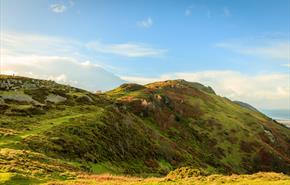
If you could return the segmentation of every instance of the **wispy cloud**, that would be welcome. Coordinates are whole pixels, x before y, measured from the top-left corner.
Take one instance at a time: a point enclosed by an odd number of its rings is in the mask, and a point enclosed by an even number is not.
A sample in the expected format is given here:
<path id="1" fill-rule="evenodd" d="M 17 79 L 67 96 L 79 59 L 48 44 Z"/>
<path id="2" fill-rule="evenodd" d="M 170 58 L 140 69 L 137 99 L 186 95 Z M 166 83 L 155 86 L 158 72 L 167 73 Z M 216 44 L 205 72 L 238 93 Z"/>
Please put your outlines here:
<path id="1" fill-rule="evenodd" d="M 186 8 L 184 12 L 184 15 L 187 16 L 187 17 L 192 15 L 193 11 L 194 11 L 201 14 L 202 15 L 206 15 L 207 18 L 211 18 L 212 14 L 208 6 L 200 4 L 201 5 L 195 4 L 193 5 L 191 5 Z"/>
<path id="2" fill-rule="evenodd" d="M 96 61 L 92 62 L 89 58 L 81 56 L 78 52 L 85 48 L 85 45 L 80 42 L 71 39 L 41 35 L 18 33 L 9 33 L 5 32 L 0 39 L 2 44 L 1 53 L 1 72 L 5 74 L 13 74 L 43 79 L 51 79 L 61 83 L 63 83 L 93 91 L 96 90 L 107 90 L 115 87 L 124 82 L 120 78 L 105 70 L 102 66 L 95 63 Z"/>
<path id="3" fill-rule="evenodd" d="M 117 86 L 125 81 L 105 70 L 109 66 L 99 65 L 95 62 L 105 63 L 101 61 L 95 61 L 83 54 L 89 48 L 101 53 L 107 53 L 129 57 L 155 57 L 162 56 L 167 50 L 153 48 L 148 45 L 139 43 L 107 44 L 95 41 L 85 44 L 79 41 L 73 39 L 67 38 L 25 33 L 9 32 L 3 32 L 0 42 L 2 43 L 1 53 L 2 69 L 2 73 L 10 74 L 14 74 L 44 79 L 53 79 L 59 82 L 68 84 L 90 90 L 95 90 L 99 89 L 103 90 L 107 90 Z"/>
<path id="4" fill-rule="evenodd" d="M 261 108 L 290 108 L 289 106 L 290 88 L 288 84 L 289 74 L 285 73 L 264 74 L 252 75 L 248 75 L 235 71 L 222 71 L 212 71 L 190 72 L 176 73 L 166 74 L 156 77 L 149 78 L 151 77 L 122 76 L 121 78 L 127 81 L 137 83 L 144 84 L 157 81 L 161 81 L 171 79 L 183 79 L 194 82 L 199 82 L 209 86 L 213 87 L 218 94 L 225 96 L 233 100 L 240 100 Z"/>
<path id="5" fill-rule="evenodd" d="M 282 39 L 278 39 L 266 38 L 259 39 L 255 38 L 257 39 L 238 39 L 231 41 L 223 42 L 215 44 L 215 47 L 220 48 L 226 49 L 231 51 L 245 55 L 253 56 L 265 59 L 280 60 L 289 60 L 289 53 L 290 43 L 288 39 L 286 38 Z"/>
<path id="6" fill-rule="evenodd" d="M 148 17 L 147 19 L 140 21 L 137 22 L 137 25 L 140 27 L 145 28 L 149 28 L 153 26 L 153 19 L 152 21 L 151 17 Z"/>
<path id="7" fill-rule="evenodd" d="M 34 55 L 28 55 L 24 56 L 7 56 L 4 65 L 4 73 L 12 73 L 17 75 L 26 76 L 34 78 L 55 80 L 59 83 L 69 84 L 77 87 L 92 91 L 99 90 L 108 90 L 116 87 L 124 82 L 120 78 L 98 66 L 89 61 L 82 62 L 75 58 L 69 57 Z"/>
<path id="8" fill-rule="evenodd" d="M 62 13 L 66 11 L 67 9 L 67 7 L 63 4 L 51 4 L 50 6 L 50 10 L 55 13 Z"/>
<path id="9" fill-rule="evenodd" d="M 78 41 L 71 39 L 67 38 L 43 35 L 12 32 L 3 32 L 1 39 L 3 45 L 2 49 L 6 50 L 5 54 L 14 55 L 24 55 L 28 54 L 43 55 L 73 55 L 82 47 L 82 43 Z"/>
<path id="10" fill-rule="evenodd" d="M 224 7 L 223 10 L 223 14 L 226 18 L 227 17 L 231 16 L 231 13 L 228 7 Z"/>
<path id="11" fill-rule="evenodd" d="M 105 53 L 113 54 L 128 57 L 152 57 L 161 56 L 167 51 L 164 49 L 159 49 L 153 48 L 145 44 L 139 43 L 131 43 L 111 44 L 106 44 L 99 41 L 92 41 L 94 42 L 89 42 L 87 45 L 87 47 L 93 50 L 98 52 Z"/>
<path id="12" fill-rule="evenodd" d="M 52 12 L 57 13 L 63 13 L 75 5 L 75 1 L 73 0 L 66 0 L 65 2 L 55 3 L 50 5 L 50 7 L 49 7 Z"/>

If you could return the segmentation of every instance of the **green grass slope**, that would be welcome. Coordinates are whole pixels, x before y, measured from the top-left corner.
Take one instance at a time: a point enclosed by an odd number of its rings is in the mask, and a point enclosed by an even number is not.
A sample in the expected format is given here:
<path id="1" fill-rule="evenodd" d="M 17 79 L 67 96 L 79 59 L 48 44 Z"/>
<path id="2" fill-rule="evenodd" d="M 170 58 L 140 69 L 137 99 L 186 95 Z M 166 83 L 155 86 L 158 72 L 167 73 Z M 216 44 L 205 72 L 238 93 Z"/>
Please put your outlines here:
<path id="1" fill-rule="evenodd" d="M 116 89 L 103 94 L 94 94 L 83 90 L 49 81 L 10 76 L 0 76 L 0 184 L 40 184 L 55 181 L 76 182 L 82 174 L 110 173 L 119 175 L 126 174 L 141 176 L 156 176 L 165 175 L 170 171 L 183 166 L 189 166 L 203 170 L 210 174 L 217 173 L 229 174 L 234 173 L 251 173 L 261 171 L 271 171 L 289 173 L 290 145 L 290 130 L 258 112 L 244 108 L 225 98 L 219 96 L 210 88 L 197 83 L 192 83 L 181 80 L 159 82 L 143 86 L 135 84 L 125 84 Z"/>
<path id="2" fill-rule="evenodd" d="M 192 83 L 181 80 L 174 80 L 172 81 L 158 82 L 146 85 L 141 88 L 132 88 L 137 84 L 128 84 L 120 87 L 107 93 L 107 95 L 117 101 L 121 107 L 132 112 L 150 125 L 164 137 L 169 142 L 167 148 L 174 148 L 180 155 L 173 154 L 170 159 L 171 152 L 167 152 L 167 158 L 162 158 L 176 168 L 174 157 L 177 161 L 177 164 L 189 165 L 196 166 L 210 170 L 222 172 L 249 173 L 259 171 L 280 171 L 285 173 L 289 173 L 289 169 L 290 145 L 289 140 L 290 136 L 289 129 L 258 112 L 241 106 L 225 98 L 216 95 L 210 87 L 206 87 L 196 83 Z"/>

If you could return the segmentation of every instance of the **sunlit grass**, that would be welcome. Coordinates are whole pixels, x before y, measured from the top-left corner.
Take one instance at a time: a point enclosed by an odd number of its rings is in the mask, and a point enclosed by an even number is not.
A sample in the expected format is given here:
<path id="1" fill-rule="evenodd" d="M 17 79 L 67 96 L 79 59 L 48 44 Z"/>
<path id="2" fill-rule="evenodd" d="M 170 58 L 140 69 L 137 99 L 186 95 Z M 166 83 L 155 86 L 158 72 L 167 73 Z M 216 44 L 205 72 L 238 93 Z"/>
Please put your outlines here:
<path id="1" fill-rule="evenodd" d="M 114 176 L 109 174 L 97 175 L 80 175 L 77 180 L 61 181 L 48 182 L 47 185 L 181 185 L 179 184 L 188 185 L 219 185 L 223 184 L 230 185 L 288 185 L 290 182 L 290 177 L 282 174 L 274 173 L 256 173 L 258 174 L 246 175 L 234 175 L 226 176 L 220 175 L 200 176 L 185 178 L 179 178 L 175 179 L 166 177 L 160 178 L 152 177 L 154 178 L 145 178 L 125 176 Z"/>

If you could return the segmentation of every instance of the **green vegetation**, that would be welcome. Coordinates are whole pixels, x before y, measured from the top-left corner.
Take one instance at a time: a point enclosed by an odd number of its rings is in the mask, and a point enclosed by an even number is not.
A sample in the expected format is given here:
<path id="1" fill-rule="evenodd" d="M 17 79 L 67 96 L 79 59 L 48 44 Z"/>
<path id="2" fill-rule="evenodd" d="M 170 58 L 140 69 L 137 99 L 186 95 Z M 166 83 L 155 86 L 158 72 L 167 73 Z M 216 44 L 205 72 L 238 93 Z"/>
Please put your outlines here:
<path id="1" fill-rule="evenodd" d="M 0 155 L 0 184 L 95 184 L 100 182 L 104 184 L 193 184 L 223 184 L 260 184 L 268 181 L 272 184 L 288 184 L 290 179 L 287 175 L 272 173 L 259 173 L 251 175 L 229 175 L 268 171 L 290 174 L 290 130 L 258 112 L 219 96 L 210 88 L 197 83 L 192 83 L 181 80 L 158 82 L 143 86 L 135 84 L 125 84 L 116 89 L 103 94 L 95 94 L 82 90 L 48 81 L 17 77 L 0 76 Z M 100 175 L 106 173 L 114 175 Z M 191 166 L 186 168 L 182 166 Z"/>
<path id="2" fill-rule="evenodd" d="M 290 177 L 282 174 L 274 173 L 258 173 L 250 175 L 235 175 L 235 174 L 227 176 L 223 175 L 204 175 L 196 174 L 197 170 L 193 170 L 193 176 L 190 172 L 188 175 L 190 176 L 183 176 L 180 179 L 180 175 L 175 177 L 171 175 L 167 176 L 163 178 L 144 178 L 136 177 L 124 176 L 100 175 L 80 175 L 77 180 L 55 181 L 46 183 L 46 185 L 79 185 L 83 184 L 90 185 L 116 185 L 114 184 L 123 185 L 177 185 L 181 184 L 190 185 L 219 185 L 223 184 L 230 185 L 259 185 L 263 184 L 268 185 L 288 185 L 290 181 Z"/>

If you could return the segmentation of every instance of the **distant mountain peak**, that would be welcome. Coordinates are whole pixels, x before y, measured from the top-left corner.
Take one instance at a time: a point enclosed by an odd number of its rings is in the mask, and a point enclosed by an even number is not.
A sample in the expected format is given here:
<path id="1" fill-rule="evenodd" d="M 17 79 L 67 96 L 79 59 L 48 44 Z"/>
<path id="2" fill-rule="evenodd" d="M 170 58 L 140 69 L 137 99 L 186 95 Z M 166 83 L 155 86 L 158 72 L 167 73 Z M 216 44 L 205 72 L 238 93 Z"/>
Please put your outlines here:
<path id="1" fill-rule="evenodd" d="M 146 87 L 162 88 L 166 87 L 177 88 L 193 88 L 204 91 L 208 93 L 210 93 L 215 94 L 214 90 L 211 87 L 202 85 L 202 84 L 195 82 L 190 82 L 183 79 L 177 79 L 175 80 L 169 80 L 157 82 L 151 83 L 146 85 Z"/>
<path id="2" fill-rule="evenodd" d="M 253 111 L 260 112 L 260 111 L 251 105 L 247 103 L 240 101 L 232 101 L 235 103 L 241 106 L 242 107 L 246 108 Z"/>

